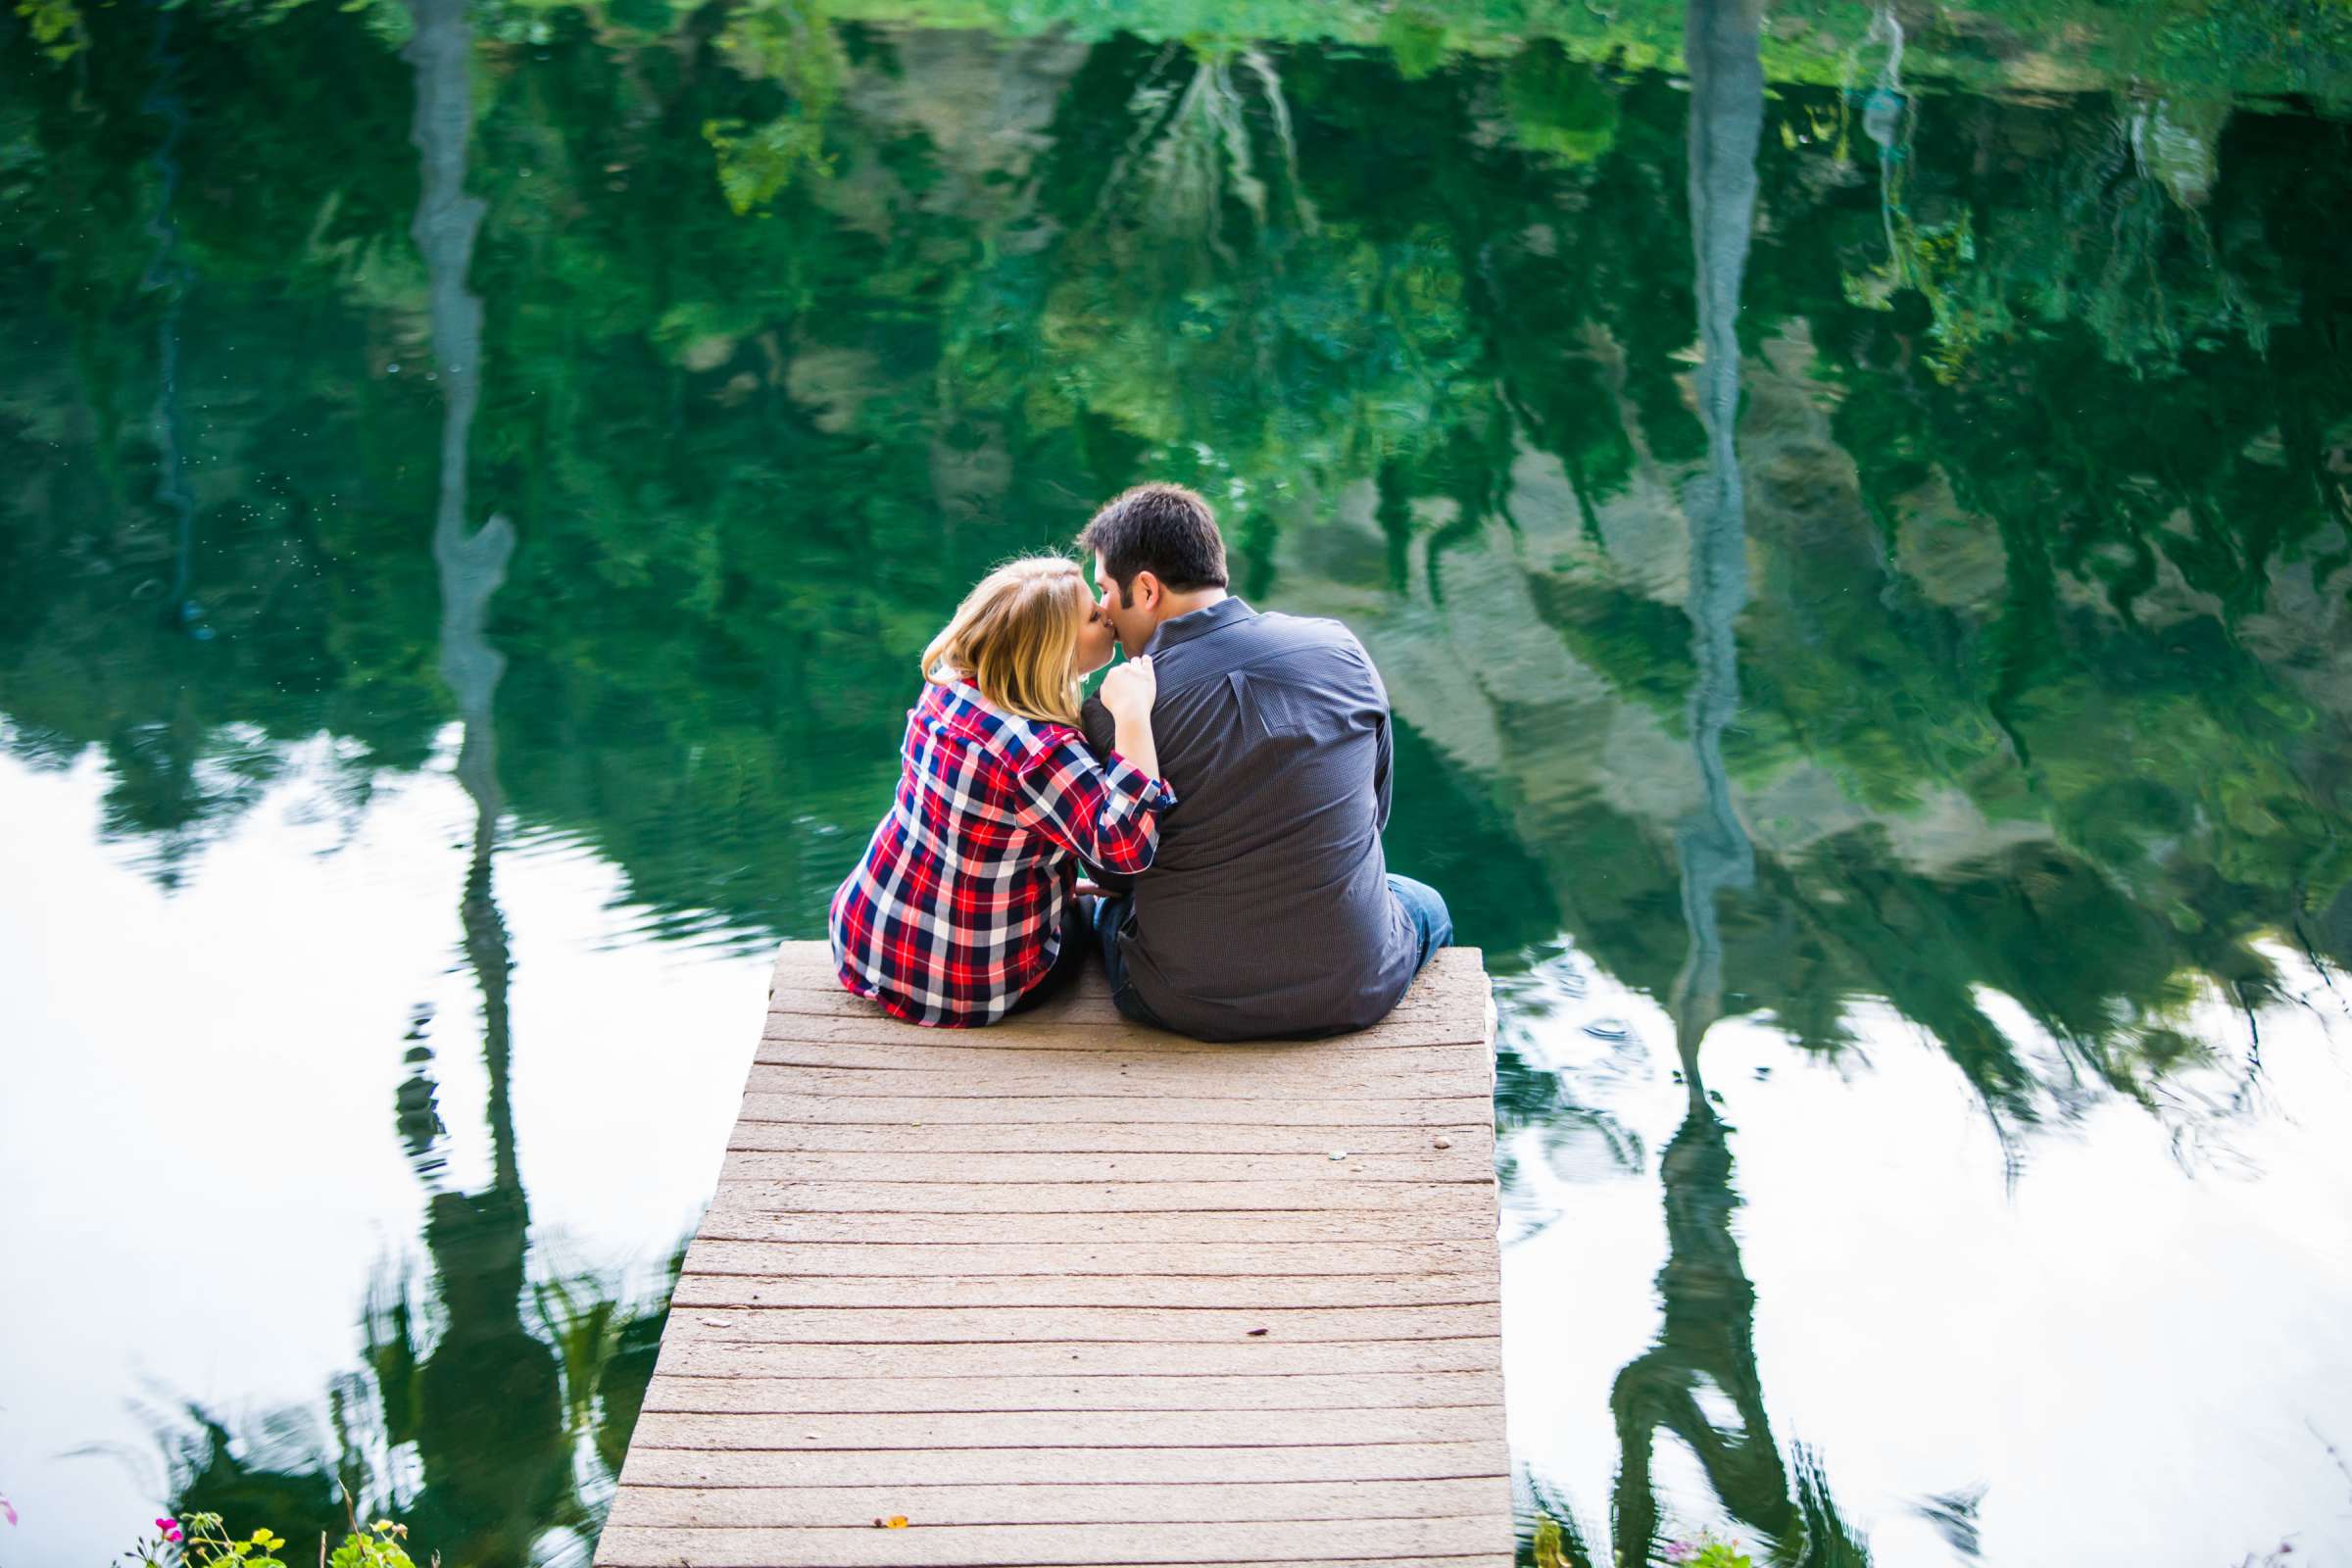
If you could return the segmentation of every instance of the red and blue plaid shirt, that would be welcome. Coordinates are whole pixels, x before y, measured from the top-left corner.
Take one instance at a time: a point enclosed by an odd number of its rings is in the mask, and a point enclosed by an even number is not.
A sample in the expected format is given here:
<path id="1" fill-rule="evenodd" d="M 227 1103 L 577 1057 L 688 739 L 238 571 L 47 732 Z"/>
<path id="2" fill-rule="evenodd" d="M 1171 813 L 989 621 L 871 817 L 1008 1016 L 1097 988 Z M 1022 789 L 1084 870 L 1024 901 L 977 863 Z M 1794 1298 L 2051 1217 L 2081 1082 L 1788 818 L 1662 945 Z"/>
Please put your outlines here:
<path id="1" fill-rule="evenodd" d="M 1109 871 L 1132 874 L 1151 866 L 1158 845 L 1158 812 L 1175 804 L 1173 792 L 1115 754 L 1099 763 L 1075 727 L 1015 717 L 991 709 L 971 685 L 928 685 L 907 719 L 899 791 L 859 863 L 835 894 L 828 916 L 831 945 L 842 985 L 907 1021 L 928 1025 L 969 1026 L 992 1023 L 1050 970 L 1059 954 L 1079 858 Z"/>

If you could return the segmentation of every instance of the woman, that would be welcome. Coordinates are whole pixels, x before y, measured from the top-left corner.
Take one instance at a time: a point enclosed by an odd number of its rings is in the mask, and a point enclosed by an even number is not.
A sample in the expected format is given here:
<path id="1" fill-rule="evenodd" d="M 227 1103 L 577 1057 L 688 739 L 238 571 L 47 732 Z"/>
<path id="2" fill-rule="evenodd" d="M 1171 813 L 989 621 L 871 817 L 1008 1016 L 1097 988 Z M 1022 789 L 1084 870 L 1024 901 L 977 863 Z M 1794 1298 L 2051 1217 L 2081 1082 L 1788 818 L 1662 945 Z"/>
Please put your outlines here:
<path id="1" fill-rule="evenodd" d="M 1079 858 L 1120 874 L 1146 869 L 1156 854 L 1159 813 L 1175 802 L 1159 778 L 1150 719 L 1156 684 L 1149 658 L 1130 660 L 1105 677 L 1100 696 L 1116 722 L 1114 751 L 1098 762 L 1079 731 L 1080 678 L 1109 661 L 1114 634 L 1072 561 L 1043 556 L 1004 564 L 975 587 L 922 656 L 923 695 L 908 715 L 898 793 L 858 866 L 835 894 L 828 918 L 832 949 L 842 985 L 909 1022 L 941 1026 L 981 1026 L 1045 1000 L 1073 977 L 1087 948 L 1087 912 L 1074 889 Z"/>

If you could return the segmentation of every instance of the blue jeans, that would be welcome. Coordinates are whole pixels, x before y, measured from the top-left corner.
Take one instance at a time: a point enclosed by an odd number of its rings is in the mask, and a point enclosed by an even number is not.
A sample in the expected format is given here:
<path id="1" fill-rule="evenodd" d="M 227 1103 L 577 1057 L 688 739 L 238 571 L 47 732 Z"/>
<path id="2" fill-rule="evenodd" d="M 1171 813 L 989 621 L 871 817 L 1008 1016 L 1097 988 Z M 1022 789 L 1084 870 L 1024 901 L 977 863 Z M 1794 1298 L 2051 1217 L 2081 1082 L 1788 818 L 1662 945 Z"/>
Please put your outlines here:
<path id="1" fill-rule="evenodd" d="M 1134 894 L 1130 892 L 1097 899 L 1094 908 L 1096 941 L 1102 956 L 1116 1011 L 1131 1021 L 1160 1029 L 1166 1028 L 1137 994 L 1128 974 L 1120 943 L 1120 934 L 1134 904 Z"/>
<path id="2" fill-rule="evenodd" d="M 1417 942 L 1415 973 L 1426 967 L 1437 951 L 1453 944 L 1454 934 L 1451 918 L 1444 898 L 1435 888 L 1415 880 L 1390 873 L 1387 878 L 1391 891 L 1414 926 Z"/>
<path id="3" fill-rule="evenodd" d="M 1095 934 L 1104 961 L 1115 1008 L 1129 1020 L 1161 1029 L 1165 1027 L 1136 992 L 1128 974 L 1119 938 L 1133 906 L 1133 893 L 1100 899 L 1095 906 Z M 1392 873 L 1387 878 L 1392 895 L 1404 911 L 1416 934 L 1415 974 L 1425 968 L 1438 950 L 1453 945 L 1453 925 L 1443 896 L 1429 885 Z"/>

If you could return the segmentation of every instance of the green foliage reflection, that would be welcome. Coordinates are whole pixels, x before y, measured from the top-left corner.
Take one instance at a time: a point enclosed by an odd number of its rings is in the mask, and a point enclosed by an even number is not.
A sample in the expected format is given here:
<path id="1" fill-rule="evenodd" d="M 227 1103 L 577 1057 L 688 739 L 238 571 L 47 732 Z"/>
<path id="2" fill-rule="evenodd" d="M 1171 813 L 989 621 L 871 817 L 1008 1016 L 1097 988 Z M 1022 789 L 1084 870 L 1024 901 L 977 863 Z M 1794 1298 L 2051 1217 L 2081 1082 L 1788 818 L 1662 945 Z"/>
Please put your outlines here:
<path id="1" fill-rule="evenodd" d="M 2347 155 L 2338 6 L 1987 7 L 1985 59 L 1843 9 L 1798 7 L 1752 46 L 1764 76 L 1731 161 L 1753 186 L 1694 203 L 1684 7 L 1110 7 L 779 3 L 696 8 L 476 6 L 456 60 L 469 122 L 428 146 L 418 65 L 449 8 L 205 5 L 118 17 L 31 5 L 0 44 L 0 710 L 10 751 L 37 766 L 103 760 L 106 828 L 171 883 L 295 768 L 322 774 L 354 819 L 386 782 L 452 762 L 477 816 L 464 929 L 503 1094 L 503 942 L 488 873 L 502 834 L 570 836 L 612 859 L 652 935 L 751 944 L 808 934 L 892 777 L 907 653 L 990 562 L 1069 537 L 1095 499 L 1147 474 L 1201 484 L 1231 523 L 1244 590 L 1273 606 L 1346 615 L 1381 661 L 1401 717 L 1396 863 L 1445 883 L 1464 937 L 1523 970 L 1569 939 L 1695 1031 L 1717 1016 L 1767 1013 L 1808 1050 L 1846 1051 L 1856 1004 L 1882 999 L 1929 1032 L 2008 1137 L 2075 1111 L 2085 1084 L 2164 1109 L 2166 1080 L 2211 1068 L 2193 1007 L 2271 994 L 2275 947 L 2352 959 L 2352 379 Z M 426 1538 L 519 1561 L 535 1529 L 588 1517 L 570 1478 L 582 1446 L 616 1463 L 660 1319 L 527 1274 L 528 1204 L 506 1164 L 481 1193 L 435 1192 L 424 1238 L 437 1283 L 371 1315 L 363 1407 L 427 1468 Z M 1827 1492 L 1772 1441 L 1752 1361 L 1724 1131 L 1700 1102 L 1662 1156 L 1673 1238 L 1666 1333 L 1619 1381 L 1628 1451 L 1660 1428 L 1715 1445 L 1720 1489 L 1759 1530 L 1842 1541 Z M 1558 1084 L 1506 1061 L 1502 1116 L 1569 1125 Z M 477 1442 L 457 1425 L 463 1390 L 495 1365 L 514 1380 Z M 236 1510 L 310 1527 L 318 1469 Z M 1702 1375 L 1742 1417 L 1728 1439 L 1689 1425 Z M 421 1067 L 400 1123 L 422 1164 L 434 1141 Z M 220 1443 L 189 1468 L 219 1489 L 240 1462 Z M 1628 1492 L 1619 1529 L 1646 1541 L 1651 1513 Z"/>

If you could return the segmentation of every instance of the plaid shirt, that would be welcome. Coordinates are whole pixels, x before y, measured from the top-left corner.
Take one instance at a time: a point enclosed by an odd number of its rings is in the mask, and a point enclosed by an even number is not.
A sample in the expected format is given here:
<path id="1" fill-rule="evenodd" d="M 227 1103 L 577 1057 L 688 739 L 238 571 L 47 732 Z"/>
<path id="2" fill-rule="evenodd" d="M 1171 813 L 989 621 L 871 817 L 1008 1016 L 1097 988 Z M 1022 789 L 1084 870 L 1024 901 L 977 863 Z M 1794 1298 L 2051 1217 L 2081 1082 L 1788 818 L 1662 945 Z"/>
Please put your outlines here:
<path id="1" fill-rule="evenodd" d="M 1132 874 L 1151 866 L 1157 850 L 1159 812 L 1175 804 L 1174 793 L 1113 753 L 1099 764 L 1076 727 L 1021 718 L 993 710 L 969 683 L 928 684 L 908 718 L 899 791 L 859 863 L 835 894 L 828 918 L 831 944 L 842 985 L 909 1022 L 967 1027 L 993 1022 L 1050 970 L 1058 956 L 1078 857 L 1109 871 Z"/>

